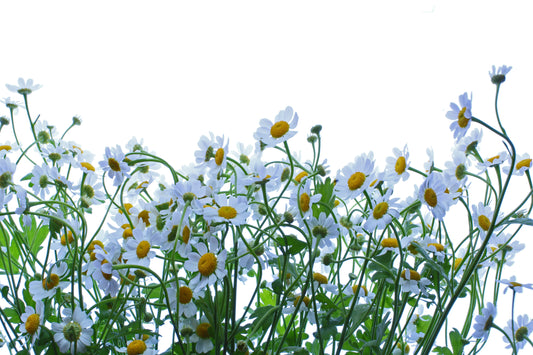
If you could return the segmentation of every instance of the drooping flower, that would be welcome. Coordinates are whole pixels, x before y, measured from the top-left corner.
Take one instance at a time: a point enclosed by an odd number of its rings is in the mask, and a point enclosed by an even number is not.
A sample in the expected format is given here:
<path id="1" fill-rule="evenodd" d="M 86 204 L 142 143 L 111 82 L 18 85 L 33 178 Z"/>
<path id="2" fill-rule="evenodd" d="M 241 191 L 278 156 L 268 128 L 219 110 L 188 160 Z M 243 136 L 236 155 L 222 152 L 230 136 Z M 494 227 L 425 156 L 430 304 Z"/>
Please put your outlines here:
<path id="1" fill-rule="evenodd" d="M 507 286 L 504 290 L 504 294 L 505 293 L 510 289 L 514 292 L 521 293 L 523 293 L 522 292 L 524 288 L 531 289 L 533 290 L 533 284 L 529 283 L 525 284 L 517 282 L 516 280 L 516 276 L 514 275 L 509 279 L 503 279 L 496 281 L 498 282 L 506 285 Z"/>
<path id="2" fill-rule="evenodd" d="M 493 64 L 492 69 L 492 71 L 489 71 L 489 75 L 491 79 L 491 82 L 496 85 L 499 85 L 505 81 L 506 77 L 506 76 L 510 71 L 512 68 L 512 66 L 507 67 L 509 66 L 504 65 L 500 66 L 496 71 L 496 68 Z"/>
<path id="3" fill-rule="evenodd" d="M 473 327 L 475 331 L 472 335 L 472 337 L 486 341 L 488 338 L 491 327 L 492 329 L 493 322 L 497 312 L 495 307 L 492 303 L 488 302 L 486 307 L 482 309 L 481 314 L 475 317 L 475 323 Z"/>
<path id="4" fill-rule="evenodd" d="M 504 329 L 505 333 L 514 338 L 517 351 L 523 349 L 527 343 L 527 339 L 533 331 L 533 320 L 529 321 L 528 315 L 519 315 L 513 325 L 513 320 L 508 320 L 508 325 Z M 509 343 L 509 339 L 504 336 L 503 338 L 504 342 Z M 508 348 L 512 348 L 511 343 L 505 347 Z M 514 329 L 514 334 L 512 333 Z"/>

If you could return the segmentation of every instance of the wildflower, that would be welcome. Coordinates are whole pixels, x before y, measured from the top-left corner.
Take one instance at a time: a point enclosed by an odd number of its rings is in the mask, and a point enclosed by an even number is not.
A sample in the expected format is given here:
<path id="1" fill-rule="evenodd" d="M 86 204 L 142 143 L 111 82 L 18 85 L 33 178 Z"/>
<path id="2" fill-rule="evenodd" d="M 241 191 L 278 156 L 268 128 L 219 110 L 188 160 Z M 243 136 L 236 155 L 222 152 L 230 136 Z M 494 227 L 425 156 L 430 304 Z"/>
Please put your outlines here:
<path id="1" fill-rule="evenodd" d="M 11 99 L 11 97 L 5 97 L 7 98 L 0 99 L 0 102 L 6 105 L 7 108 L 13 112 L 13 114 L 17 114 L 19 106 L 20 107 L 25 108 L 24 104 L 21 103 L 15 100 Z"/>
<path id="2" fill-rule="evenodd" d="M 446 194 L 446 186 L 444 183 L 442 175 L 435 172 L 433 172 L 428 175 L 426 179 L 419 189 L 419 200 L 428 206 L 434 217 L 440 220 L 442 220 L 446 213 L 449 207 L 451 198 L 447 192 Z"/>
<path id="3" fill-rule="evenodd" d="M 201 243 L 197 244 L 196 248 L 197 252 L 192 252 L 188 255 L 188 259 L 184 264 L 184 268 L 188 271 L 197 273 L 195 277 L 190 281 L 196 291 L 213 284 L 226 275 L 225 264 L 227 252 L 224 248 L 217 253 L 216 250 L 218 241 L 212 236 L 209 241 L 209 249 L 205 244 Z"/>
<path id="4" fill-rule="evenodd" d="M 431 282 L 426 278 L 422 278 L 420 274 L 416 270 L 406 269 L 401 272 L 401 276 L 399 282 L 400 287 L 401 285 L 402 292 L 408 292 L 416 294 L 422 293 L 427 294 L 425 289 Z"/>
<path id="5" fill-rule="evenodd" d="M 517 156 L 515 162 L 515 166 L 513 170 L 513 174 L 516 175 L 521 176 L 532 167 L 532 163 L 533 161 L 530 157 L 529 154 L 525 153 L 525 154 Z M 507 175 L 511 169 L 508 165 L 502 169 Z"/>
<path id="6" fill-rule="evenodd" d="M 407 146 L 404 146 L 403 150 L 396 148 L 393 149 L 394 156 L 386 158 L 387 165 L 386 170 L 387 174 L 387 178 L 391 180 L 395 183 L 401 180 L 406 181 L 409 176 L 408 170 L 410 165 L 409 158 L 409 153 L 407 150 Z"/>
<path id="7" fill-rule="evenodd" d="M 123 255 L 123 259 L 127 261 L 128 264 L 132 264 L 146 266 L 148 267 L 150 264 L 150 260 L 155 257 L 156 253 L 153 249 L 153 239 L 151 230 L 147 230 L 139 226 L 133 230 L 133 237 L 127 239 L 124 246 L 126 251 Z"/>
<path id="8" fill-rule="evenodd" d="M 459 96 L 459 107 L 456 103 L 451 103 L 450 106 L 451 110 L 446 113 L 447 118 L 454 121 L 450 126 L 450 128 L 454 134 L 454 138 L 459 139 L 463 137 L 466 133 L 470 125 L 472 116 L 471 111 L 472 102 L 472 98 L 469 99 L 466 92 Z"/>
<path id="9" fill-rule="evenodd" d="M 60 263 L 55 265 L 50 269 L 48 273 L 43 273 L 42 280 L 32 281 L 29 284 L 29 291 L 32 296 L 34 300 L 40 300 L 51 297 L 55 295 L 57 290 L 63 289 L 69 286 L 71 284 L 67 281 L 60 281 L 63 276 L 68 272 L 68 268 L 66 263 Z"/>
<path id="10" fill-rule="evenodd" d="M 13 163 L 12 164 L 8 158 L 3 158 L 1 159 L 0 160 L 0 189 L 4 189 L 12 185 L 13 185 L 13 176 L 15 172 L 17 165 Z"/>
<path id="11" fill-rule="evenodd" d="M 460 187 L 464 186 L 467 179 L 467 170 L 469 166 L 469 162 L 466 158 L 466 155 L 462 152 L 458 150 L 455 150 L 452 155 L 452 161 L 447 161 L 445 164 L 446 168 L 444 171 L 444 178 L 452 184 L 456 184 Z"/>
<path id="12" fill-rule="evenodd" d="M 368 288 L 364 285 L 358 286 L 360 285 L 354 284 L 356 285 L 346 287 L 343 293 L 348 296 L 352 296 L 356 295 L 358 298 L 363 300 L 367 303 L 370 303 L 375 298 L 375 294 L 372 292 L 368 291 Z"/>
<path id="13" fill-rule="evenodd" d="M 514 292 L 521 293 L 522 293 L 523 289 L 524 288 L 533 289 L 533 284 L 529 283 L 528 284 L 524 284 L 517 282 L 516 281 L 516 276 L 512 275 L 510 279 L 506 279 L 498 280 L 498 282 L 507 285 L 507 286 L 504 291 L 505 294 L 509 288 L 510 289 Z"/>
<path id="14" fill-rule="evenodd" d="M 93 323 L 91 319 L 80 307 L 76 307 L 73 312 L 71 308 L 65 308 L 62 313 L 65 317 L 61 323 L 52 323 L 52 330 L 54 333 L 54 341 L 58 344 L 60 351 L 64 353 L 68 352 L 74 354 L 76 351 L 81 353 L 84 352 L 86 347 L 92 343 L 91 338 L 93 334 L 93 329 L 91 328 Z"/>
<path id="15" fill-rule="evenodd" d="M 206 206 L 204 209 L 204 218 L 211 222 L 230 222 L 234 225 L 238 225 L 245 224 L 249 214 L 248 207 L 248 203 L 246 197 L 242 196 L 227 196 L 223 194 L 215 196 L 216 206 Z"/>
<path id="16" fill-rule="evenodd" d="M 310 217 L 313 213 L 312 206 L 320 201 L 322 196 L 321 194 L 314 194 L 311 190 L 311 179 L 306 179 L 303 185 L 299 185 L 295 187 L 291 196 L 289 203 L 293 209 L 298 211 L 298 215 L 301 219 L 305 219 Z"/>
<path id="17" fill-rule="evenodd" d="M 15 85 L 5 84 L 9 91 L 16 92 L 22 95 L 26 95 L 30 94 L 34 91 L 38 90 L 43 86 L 39 84 L 33 84 L 33 79 L 28 79 L 26 82 L 24 79 L 20 78 L 18 80 L 18 86 Z"/>
<path id="18" fill-rule="evenodd" d="M 395 202 L 399 200 L 396 198 L 391 200 L 390 195 L 392 194 L 392 190 L 390 189 L 384 194 L 386 195 L 381 195 L 377 192 L 373 194 L 374 205 L 364 226 L 365 229 L 372 232 L 375 228 L 380 229 L 384 229 L 387 225 L 391 223 L 393 218 L 398 218 L 400 214 L 394 207 L 398 206 L 397 202 Z"/>
<path id="19" fill-rule="evenodd" d="M 508 321 L 508 325 L 504 329 L 505 333 L 513 336 L 515 343 L 517 350 L 523 349 L 527 342 L 529 334 L 533 331 L 533 320 L 529 321 L 528 315 L 519 315 L 516 322 L 513 323 L 512 319 Z M 504 342 L 509 343 L 509 339 L 505 336 L 503 338 Z M 512 348 L 511 343 L 505 347 L 508 348 Z M 514 334 L 512 333 L 514 329 Z"/>
<path id="20" fill-rule="evenodd" d="M 265 118 L 260 120 L 260 126 L 254 134 L 254 138 L 270 147 L 276 146 L 278 144 L 286 141 L 297 133 L 292 130 L 296 128 L 298 121 L 298 117 L 297 113 L 293 113 L 293 109 L 289 106 L 284 110 L 280 111 L 273 122 L 270 120 Z"/>
<path id="21" fill-rule="evenodd" d="M 38 340 L 41 329 L 45 322 L 44 305 L 43 301 L 37 300 L 35 309 L 30 306 L 26 306 L 25 311 L 20 317 L 22 325 L 21 324 L 21 329 L 23 329 L 28 336 L 32 346 L 37 338 Z"/>
<path id="22" fill-rule="evenodd" d="M 457 143 L 455 150 L 463 153 L 466 155 L 470 154 L 475 151 L 482 138 L 482 131 L 476 128 L 472 130 L 471 134 L 460 139 Z"/>
<path id="23" fill-rule="evenodd" d="M 182 284 L 179 288 L 174 284 L 168 289 L 170 304 L 174 312 L 179 311 L 178 315 L 182 315 L 188 318 L 194 316 L 197 312 L 197 308 L 192 298 L 198 298 L 203 293 L 202 290 L 196 291 L 192 290 L 188 285 Z"/>
<path id="24" fill-rule="evenodd" d="M 335 240 L 339 235 L 339 226 L 335 221 L 332 215 L 327 216 L 325 212 L 321 212 L 318 218 L 311 217 L 308 223 L 310 229 L 313 236 L 319 240 L 319 246 L 322 248 L 331 247 L 333 244 L 332 240 Z"/>
<path id="25" fill-rule="evenodd" d="M 373 154 L 371 151 L 368 155 L 364 154 L 356 158 L 354 162 L 344 167 L 337 175 L 337 181 L 335 187 L 335 191 L 338 197 L 346 200 L 356 198 L 368 188 L 373 180 L 372 175 L 374 168 L 374 163 Z"/>
<path id="26" fill-rule="evenodd" d="M 521 243 L 517 240 L 509 241 L 512 239 L 512 235 L 502 233 L 497 235 L 493 235 L 487 247 L 490 253 L 493 253 L 493 256 L 496 261 L 502 261 L 506 263 L 506 265 L 510 266 L 514 264 L 513 260 L 515 255 L 519 252 L 525 248 L 525 244 Z"/>
<path id="27" fill-rule="evenodd" d="M 129 177 L 130 168 L 125 161 L 125 156 L 120 147 L 118 145 L 114 148 L 105 147 L 105 151 L 104 160 L 99 162 L 101 168 L 107 173 L 110 178 L 114 178 L 114 185 L 119 186 L 123 181 L 125 177 Z"/>
<path id="28" fill-rule="evenodd" d="M 244 144 L 238 141 L 237 146 L 237 151 L 231 153 L 238 159 L 240 163 L 245 165 L 249 165 L 251 160 L 250 155 L 253 151 L 253 147 L 252 145 L 244 146 Z"/>
<path id="29" fill-rule="evenodd" d="M 127 347 L 116 347 L 116 350 L 121 353 L 125 353 L 129 355 L 154 355 L 158 352 L 153 348 L 154 344 L 150 343 L 145 337 L 141 336 L 135 339 L 127 341 Z"/>
<path id="30" fill-rule="evenodd" d="M 505 76 L 509 73 L 512 68 L 512 66 L 507 67 L 506 65 L 501 66 L 496 70 L 495 66 L 493 64 L 492 69 L 492 71 L 489 71 L 489 75 L 491 79 L 491 82 L 496 85 L 499 85 L 504 82 L 506 78 Z"/>
<path id="31" fill-rule="evenodd" d="M 214 347 L 209 332 L 209 328 L 212 326 L 204 316 L 199 323 L 194 317 L 191 321 L 191 325 L 194 332 L 190 338 L 192 342 L 196 343 L 195 349 L 197 353 L 207 353 L 211 351 Z"/>
<path id="32" fill-rule="evenodd" d="M 480 172 L 485 172 L 487 168 L 491 167 L 498 166 L 508 160 L 508 153 L 504 151 L 502 151 L 496 155 L 486 159 L 483 163 L 478 163 L 478 167 L 480 170 Z"/>

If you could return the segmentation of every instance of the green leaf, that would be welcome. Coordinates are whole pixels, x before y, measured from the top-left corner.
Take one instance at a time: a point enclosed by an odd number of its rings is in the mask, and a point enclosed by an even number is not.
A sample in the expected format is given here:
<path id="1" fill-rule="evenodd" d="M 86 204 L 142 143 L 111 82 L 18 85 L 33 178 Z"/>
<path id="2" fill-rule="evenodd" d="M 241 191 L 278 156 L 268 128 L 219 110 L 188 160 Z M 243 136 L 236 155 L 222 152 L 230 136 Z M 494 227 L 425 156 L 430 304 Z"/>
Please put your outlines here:
<path id="1" fill-rule="evenodd" d="M 280 295 L 283 291 L 283 285 L 281 279 L 278 278 L 272 282 L 272 287 L 275 294 Z"/>
<path id="2" fill-rule="evenodd" d="M 322 303 L 321 309 L 325 310 L 332 309 L 336 309 L 338 308 L 336 304 L 328 297 L 323 293 L 318 293 L 315 297 L 317 298 L 315 299 L 321 303 Z"/>
<path id="3" fill-rule="evenodd" d="M 269 305 L 274 306 L 275 304 L 275 299 L 271 291 L 267 289 L 264 289 L 259 295 L 262 302 L 262 305 Z"/>
<path id="4" fill-rule="evenodd" d="M 10 273 L 17 274 L 21 271 L 20 270 L 18 261 L 21 253 L 17 242 L 13 241 L 13 237 L 9 235 L 5 236 L 3 227 L 0 231 L 0 247 L 3 247 L 0 250 L 0 269 L 5 270 Z"/>
<path id="5" fill-rule="evenodd" d="M 352 321 L 352 326 L 349 332 L 350 334 L 354 333 L 354 332 L 359 326 L 368 316 L 371 310 L 371 305 L 366 304 L 362 304 L 360 305 L 356 305 L 351 315 Z"/>
<path id="6" fill-rule="evenodd" d="M 452 351 L 446 347 L 437 347 L 433 349 L 433 352 L 437 353 L 439 355 L 453 355 Z"/>
<path id="7" fill-rule="evenodd" d="M 464 346 L 468 344 L 470 342 L 465 339 L 463 339 L 460 332 L 455 328 L 449 334 L 450 339 L 452 346 L 453 351 L 453 355 L 462 355 L 463 353 Z"/>
<path id="8" fill-rule="evenodd" d="M 499 223 L 502 224 L 519 224 L 533 226 L 533 219 L 527 218 L 516 218 L 509 220 L 505 220 Z"/>
<path id="9" fill-rule="evenodd" d="M 275 313 L 274 308 L 276 307 L 268 305 L 268 306 L 259 307 L 254 311 L 250 317 L 250 319 L 255 319 L 252 324 L 252 329 L 261 329 L 265 331 L 272 325 L 274 318 Z"/>

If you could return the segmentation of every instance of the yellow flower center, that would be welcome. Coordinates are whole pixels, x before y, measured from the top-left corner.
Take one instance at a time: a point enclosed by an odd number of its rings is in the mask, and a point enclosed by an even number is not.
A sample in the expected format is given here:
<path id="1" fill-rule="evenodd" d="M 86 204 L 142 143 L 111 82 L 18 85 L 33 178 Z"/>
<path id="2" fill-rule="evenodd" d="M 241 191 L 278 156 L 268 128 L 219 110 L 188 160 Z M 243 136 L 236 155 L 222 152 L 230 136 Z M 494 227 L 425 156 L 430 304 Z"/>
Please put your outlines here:
<path id="1" fill-rule="evenodd" d="M 430 188 L 427 188 L 424 193 L 424 198 L 426 202 L 429 206 L 434 207 L 437 205 L 437 196 L 434 190 Z"/>
<path id="2" fill-rule="evenodd" d="M 307 306 L 309 306 L 310 301 L 311 301 L 309 297 L 305 296 L 304 297 L 302 302 Z M 297 305 L 299 301 L 301 296 L 297 296 L 293 304 L 294 304 L 295 307 Z"/>
<path id="3" fill-rule="evenodd" d="M 38 329 L 40 320 L 40 318 L 39 314 L 32 314 L 30 315 L 29 315 L 25 323 L 25 328 L 27 333 L 31 335 L 34 335 Z"/>
<path id="4" fill-rule="evenodd" d="M 413 270 L 409 270 L 410 274 L 409 279 L 407 279 L 406 274 L 406 270 L 403 270 L 401 273 L 401 277 L 406 280 L 414 280 L 419 281 L 421 278 L 420 274 L 417 272 Z"/>
<path id="5" fill-rule="evenodd" d="M 232 219 L 236 217 L 237 216 L 237 212 L 234 207 L 228 206 L 223 206 L 218 209 L 218 216 L 227 219 Z"/>
<path id="6" fill-rule="evenodd" d="M 87 251 L 89 252 L 87 253 L 92 253 L 94 250 L 96 245 L 99 245 L 103 250 L 104 248 L 104 243 L 99 240 L 93 240 L 89 245 Z"/>
<path id="7" fill-rule="evenodd" d="M 215 161 L 216 165 L 220 166 L 223 162 L 225 154 L 224 149 L 222 148 L 220 148 L 216 151 L 215 156 Z"/>
<path id="8" fill-rule="evenodd" d="M 313 273 L 313 279 L 319 283 L 320 284 L 327 284 L 328 282 L 328 280 L 326 276 L 320 273 Z"/>
<path id="9" fill-rule="evenodd" d="M 56 274 L 52 273 L 47 277 L 43 278 L 42 283 L 44 289 L 46 290 L 50 290 L 59 285 L 59 276 Z"/>
<path id="10" fill-rule="evenodd" d="M 500 156 L 498 155 L 495 156 L 487 159 L 488 162 L 493 163 L 495 162 L 493 161 L 500 158 Z"/>
<path id="11" fill-rule="evenodd" d="M 466 107 L 463 107 L 461 111 L 459 112 L 458 117 L 458 123 L 459 127 L 464 128 L 468 125 L 469 119 L 464 116 L 465 110 L 466 112 Z"/>
<path id="12" fill-rule="evenodd" d="M 270 129 L 270 133 L 273 138 L 280 138 L 286 134 L 289 130 L 290 127 L 288 123 L 284 121 L 279 121 L 275 123 L 274 124 Z"/>
<path id="13" fill-rule="evenodd" d="M 103 276 L 106 280 L 111 280 L 112 278 L 112 274 L 106 273 L 102 271 L 101 272 Z M 103 261 L 102 259 L 101 265 L 103 265 L 107 263 L 108 263 L 108 261 L 104 259 Z"/>
<path id="14" fill-rule="evenodd" d="M 5 150 L 5 151 L 9 151 L 13 148 L 9 145 L 0 145 L 0 151 Z"/>
<path id="15" fill-rule="evenodd" d="M 456 260 L 455 258 L 453 269 L 454 267 L 455 272 L 458 269 L 461 264 L 463 260 L 463 258 L 458 258 Z"/>
<path id="16" fill-rule="evenodd" d="M 196 331 L 197 336 L 203 339 L 208 339 L 209 337 L 209 332 L 210 324 L 208 323 L 201 323 L 197 326 Z"/>
<path id="17" fill-rule="evenodd" d="M 212 253 L 208 252 L 201 256 L 198 262 L 198 269 L 201 275 L 207 277 L 214 273 L 217 267 L 217 260 L 216 256 Z"/>
<path id="18" fill-rule="evenodd" d="M 510 284 L 512 288 L 517 287 L 521 287 L 522 285 L 523 284 L 516 282 L 512 282 L 511 280 Z"/>
<path id="19" fill-rule="evenodd" d="M 130 203 L 126 203 L 124 204 L 124 208 L 126 212 L 126 213 L 130 214 L 130 209 L 134 206 Z M 119 209 L 119 213 L 122 214 L 123 214 L 123 210 L 121 209 Z"/>
<path id="20" fill-rule="evenodd" d="M 359 293 L 359 287 L 358 285 L 354 285 L 353 287 L 352 285 L 352 290 L 354 294 L 354 295 L 358 295 Z M 364 291 L 364 295 L 367 296 L 368 296 L 368 291 L 366 287 L 367 286 L 362 285 L 361 287 Z"/>
<path id="21" fill-rule="evenodd" d="M 373 211 L 373 216 L 375 220 L 380 219 L 387 213 L 388 209 L 389 206 L 387 202 L 379 202 L 375 207 Z"/>
<path id="22" fill-rule="evenodd" d="M 529 333 L 529 331 L 527 327 L 525 326 L 521 326 L 515 333 L 515 339 L 520 342 L 524 341 Z"/>
<path id="23" fill-rule="evenodd" d="M 64 235 L 61 236 L 61 244 L 64 246 L 68 245 L 67 244 L 67 239 L 69 244 L 73 242 L 74 241 L 74 237 L 73 236 L 72 231 L 69 230 L 66 236 Z"/>
<path id="24" fill-rule="evenodd" d="M 406 162 L 405 158 L 406 157 L 400 156 L 397 160 L 395 164 L 395 170 L 398 175 L 400 175 L 405 172 L 406 166 Z"/>
<path id="25" fill-rule="evenodd" d="M 444 251 L 444 246 L 442 244 L 438 243 L 429 243 L 428 246 L 434 246 L 437 252 L 441 252 Z"/>
<path id="26" fill-rule="evenodd" d="M 182 236 L 183 243 L 188 244 L 190 238 L 190 234 L 191 232 L 188 226 L 184 226 Z"/>
<path id="27" fill-rule="evenodd" d="M 95 169 L 93 165 L 87 162 L 82 162 L 80 165 L 90 171 L 95 171 Z"/>
<path id="28" fill-rule="evenodd" d="M 294 179 L 299 183 L 300 183 L 303 178 L 309 175 L 308 174 L 308 173 L 304 171 L 303 171 L 298 174 L 297 175 Z"/>
<path id="29" fill-rule="evenodd" d="M 381 242 L 382 247 L 387 248 L 398 248 L 399 246 L 398 242 L 396 238 L 384 238 Z"/>
<path id="30" fill-rule="evenodd" d="M 185 286 L 181 286 L 179 290 L 179 302 L 182 304 L 186 304 L 190 303 L 191 300 L 193 295 L 192 291 L 189 287 Z"/>
<path id="31" fill-rule="evenodd" d="M 138 214 L 138 218 L 142 220 L 147 227 L 150 226 L 149 217 L 149 212 L 150 211 L 144 210 Z"/>
<path id="32" fill-rule="evenodd" d="M 111 169 L 112 170 L 117 172 L 121 171 L 120 165 L 118 161 L 117 160 L 113 158 L 109 158 L 108 160 L 108 164 Z"/>
<path id="33" fill-rule="evenodd" d="M 364 183 L 366 179 L 366 176 L 361 172 L 357 172 L 353 174 L 352 174 L 348 180 L 348 186 L 351 191 L 355 190 L 361 187 Z"/>
<path id="34" fill-rule="evenodd" d="M 122 235 L 124 239 L 126 239 L 132 237 L 133 237 L 133 233 L 131 228 L 130 227 L 126 227 L 128 228 L 125 228 Z"/>
<path id="35" fill-rule="evenodd" d="M 531 167 L 532 161 L 532 159 L 525 159 L 523 160 L 522 160 L 516 164 L 516 170 L 519 170 L 520 168 L 527 167 L 527 168 Z"/>
<path id="36" fill-rule="evenodd" d="M 306 212 L 309 210 L 310 206 L 310 198 L 308 194 L 304 192 L 304 193 L 300 195 L 299 204 L 301 211 L 305 213 Z"/>
<path id="37" fill-rule="evenodd" d="M 491 225 L 489 218 L 484 215 L 480 215 L 478 218 L 478 221 L 479 225 L 485 232 L 488 231 Z"/>
<path id="38" fill-rule="evenodd" d="M 127 354 L 130 355 L 138 355 L 143 354 L 147 347 L 144 341 L 136 339 L 131 342 L 127 347 Z"/>
<path id="39" fill-rule="evenodd" d="M 82 332 L 82 330 L 81 326 L 78 322 L 70 321 L 63 329 L 63 334 L 65 339 L 70 342 L 77 342 L 79 339 Z"/>
<path id="40" fill-rule="evenodd" d="M 136 253 L 138 258 L 140 259 L 144 258 L 148 255 L 151 246 L 149 242 L 145 240 L 144 240 L 140 242 L 139 243 L 136 249 Z"/>

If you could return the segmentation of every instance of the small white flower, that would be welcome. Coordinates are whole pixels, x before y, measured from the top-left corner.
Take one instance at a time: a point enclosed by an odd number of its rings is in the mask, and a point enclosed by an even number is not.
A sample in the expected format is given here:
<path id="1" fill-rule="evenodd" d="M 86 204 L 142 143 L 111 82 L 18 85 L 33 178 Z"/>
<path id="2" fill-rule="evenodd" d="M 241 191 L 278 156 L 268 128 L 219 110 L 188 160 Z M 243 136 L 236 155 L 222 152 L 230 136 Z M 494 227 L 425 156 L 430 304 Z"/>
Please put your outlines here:
<path id="1" fill-rule="evenodd" d="M 278 144 L 286 141 L 295 135 L 297 131 L 293 131 L 296 127 L 298 123 L 298 117 L 297 112 L 293 114 L 293 110 L 290 106 L 284 110 L 280 111 L 273 122 L 270 120 L 265 118 L 260 120 L 260 126 L 255 133 L 254 136 L 257 140 L 265 144 L 270 147 L 276 146 Z"/>
<path id="2" fill-rule="evenodd" d="M 28 79 L 26 82 L 23 78 L 19 78 L 18 81 L 18 86 L 14 85 L 6 84 L 6 86 L 10 91 L 19 93 L 19 94 L 23 95 L 27 95 L 31 93 L 36 90 L 40 89 L 43 86 L 39 84 L 33 84 L 33 79 Z"/>
<path id="3" fill-rule="evenodd" d="M 64 353 L 68 352 L 74 354 L 75 350 L 80 353 L 84 352 L 86 347 L 92 343 L 92 339 L 93 331 L 92 327 L 93 323 L 91 319 L 80 307 L 76 307 L 73 313 L 71 308 L 65 308 L 62 313 L 65 317 L 61 323 L 52 323 L 52 330 L 54 333 L 54 341 L 58 344 L 60 351 Z"/>

